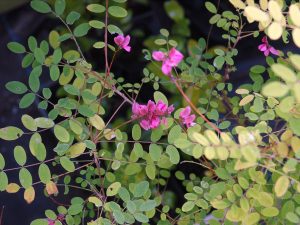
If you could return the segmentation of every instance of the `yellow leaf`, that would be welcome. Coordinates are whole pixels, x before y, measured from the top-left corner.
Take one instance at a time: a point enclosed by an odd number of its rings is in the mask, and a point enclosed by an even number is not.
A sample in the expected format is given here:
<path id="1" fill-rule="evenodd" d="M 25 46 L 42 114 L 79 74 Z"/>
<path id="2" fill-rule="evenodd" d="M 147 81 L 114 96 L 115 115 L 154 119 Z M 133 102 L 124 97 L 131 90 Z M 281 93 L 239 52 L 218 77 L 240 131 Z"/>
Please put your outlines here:
<path id="1" fill-rule="evenodd" d="M 88 198 L 88 201 L 92 203 L 97 207 L 101 207 L 103 204 L 101 200 L 97 197 L 93 196 L 92 196 Z"/>
<path id="2" fill-rule="evenodd" d="M 84 152 L 86 148 L 86 144 L 82 142 L 78 143 L 77 143 L 71 146 L 68 150 L 68 154 L 70 157 L 71 158 L 75 158 L 79 156 Z"/>
<path id="3" fill-rule="evenodd" d="M 205 135 L 213 145 L 218 145 L 220 144 L 220 140 L 214 131 L 210 130 L 206 130 L 205 133 Z"/>
<path id="4" fill-rule="evenodd" d="M 300 55 L 296 54 L 292 54 L 294 55 L 290 55 L 289 58 L 291 61 L 293 65 L 296 69 L 300 71 Z"/>
<path id="5" fill-rule="evenodd" d="M 105 124 L 103 120 L 99 115 L 95 114 L 94 116 L 89 118 L 88 121 L 89 119 L 90 124 L 98 130 L 100 131 L 104 129 L 105 128 Z"/>
<path id="6" fill-rule="evenodd" d="M 56 31 L 51 31 L 49 35 L 49 43 L 51 47 L 55 49 L 59 47 L 60 45 L 59 37 L 60 37 L 59 33 Z"/>
<path id="7" fill-rule="evenodd" d="M 206 137 L 199 133 L 196 133 L 196 132 L 192 134 L 192 137 L 200 144 L 204 146 L 209 146 L 210 144 L 208 140 L 207 141 Z"/>
<path id="8" fill-rule="evenodd" d="M 240 0 L 229 0 L 232 5 L 236 8 L 240 9 L 244 9 L 246 6 L 244 2 Z"/>
<path id="9" fill-rule="evenodd" d="M 268 9 L 268 0 L 261 0 L 259 1 L 261 9 L 265 11 Z"/>
<path id="10" fill-rule="evenodd" d="M 246 0 L 247 4 L 250 5 L 254 6 L 255 4 L 254 0 Z"/>
<path id="11" fill-rule="evenodd" d="M 24 197 L 25 201 L 29 204 L 33 202 L 35 198 L 35 191 L 33 187 L 32 186 L 28 188 L 27 188 L 24 193 Z"/>
<path id="12" fill-rule="evenodd" d="M 116 137 L 114 130 L 110 129 L 105 129 L 104 132 L 104 136 L 107 140 L 111 140 Z"/>
<path id="13" fill-rule="evenodd" d="M 290 182 L 288 177 L 286 176 L 282 176 L 278 178 L 275 184 L 274 189 L 275 193 L 277 197 L 281 197 L 287 192 Z"/>
<path id="14" fill-rule="evenodd" d="M 235 91 L 236 93 L 241 95 L 244 94 L 249 94 L 249 90 L 240 88 L 241 89 L 238 89 Z"/>
<path id="15" fill-rule="evenodd" d="M 299 27 L 300 25 L 300 10 L 297 4 L 292 4 L 289 8 L 289 14 L 292 21 L 294 25 L 295 25 Z"/>
<path id="16" fill-rule="evenodd" d="M 269 20 L 269 16 L 268 13 L 265 12 L 258 8 L 259 7 L 253 6 L 247 6 L 245 9 L 244 13 L 248 20 L 253 21 L 264 22 Z"/>
<path id="17" fill-rule="evenodd" d="M 300 103 L 300 82 L 299 84 L 298 82 L 294 84 L 293 88 L 294 94 L 298 103 Z"/>
<path id="18" fill-rule="evenodd" d="M 6 188 L 6 191 L 9 193 L 16 193 L 20 190 L 20 186 L 18 184 L 14 183 L 10 183 Z"/>
<path id="19" fill-rule="evenodd" d="M 268 7 L 270 14 L 275 21 L 280 22 L 281 22 L 281 21 L 283 17 L 283 16 L 280 5 L 276 2 L 276 1 L 273 0 L 269 1 L 268 6 Z"/>
<path id="20" fill-rule="evenodd" d="M 220 160 L 226 160 L 229 156 L 229 152 L 227 148 L 223 146 L 220 146 L 216 148 L 217 159 L 218 158 Z"/>
<path id="21" fill-rule="evenodd" d="M 293 40 L 296 46 L 300 48 L 300 28 L 295 28 L 292 32 Z"/>
<path id="22" fill-rule="evenodd" d="M 281 24 L 277 22 L 273 22 L 268 28 L 267 31 L 267 35 L 271 38 L 269 39 L 275 40 L 279 39 L 281 36 L 283 32 L 283 29 Z"/>
<path id="23" fill-rule="evenodd" d="M 58 190 L 56 184 L 54 182 L 50 181 L 50 182 L 46 184 L 46 190 L 49 195 L 56 194 L 58 193 Z"/>
<path id="24" fill-rule="evenodd" d="M 292 137 L 291 141 L 291 145 L 292 149 L 294 152 L 295 153 L 300 151 L 300 139 L 298 137 L 294 136 L 295 137 Z"/>
<path id="25" fill-rule="evenodd" d="M 283 142 L 279 142 L 276 147 L 276 150 L 280 157 L 284 158 L 288 156 L 289 149 L 287 144 Z"/>
<path id="26" fill-rule="evenodd" d="M 249 95 L 245 97 L 239 102 L 239 106 L 243 106 L 248 104 L 249 103 L 254 99 L 254 95 Z"/>
<path id="27" fill-rule="evenodd" d="M 216 157 L 216 153 L 214 148 L 212 147 L 206 147 L 204 150 L 204 154 L 207 159 L 210 160 L 214 159 Z"/>
<path id="28" fill-rule="evenodd" d="M 296 75 L 293 70 L 292 70 L 286 66 L 282 64 L 273 64 L 271 67 L 271 68 L 275 74 L 276 75 L 282 79 L 286 82 L 292 82 L 292 83 L 296 81 L 297 79 Z"/>

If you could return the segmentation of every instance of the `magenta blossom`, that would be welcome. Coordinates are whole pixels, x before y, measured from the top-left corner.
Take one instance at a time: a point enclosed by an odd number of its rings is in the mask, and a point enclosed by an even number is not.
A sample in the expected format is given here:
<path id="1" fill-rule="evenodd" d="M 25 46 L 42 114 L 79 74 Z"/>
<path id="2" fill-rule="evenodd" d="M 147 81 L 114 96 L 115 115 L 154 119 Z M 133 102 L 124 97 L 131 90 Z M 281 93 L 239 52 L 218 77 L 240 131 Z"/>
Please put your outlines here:
<path id="1" fill-rule="evenodd" d="M 131 47 L 129 45 L 130 40 L 130 36 L 128 34 L 125 38 L 123 35 L 118 35 L 118 36 L 114 38 L 114 42 L 119 46 L 119 48 L 126 50 L 125 51 L 129 52 L 131 51 Z"/>
<path id="2" fill-rule="evenodd" d="M 174 110 L 174 109 L 173 105 L 172 105 L 168 107 L 164 102 L 160 100 L 155 104 L 153 101 L 149 100 L 147 104 L 148 105 L 144 105 L 136 103 L 133 104 L 132 109 L 133 114 L 132 117 L 134 119 L 140 119 L 140 123 L 139 123 L 142 128 L 146 130 L 153 129 L 157 128 L 160 124 L 166 124 L 166 116 L 170 115 Z"/>
<path id="3" fill-rule="evenodd" d="M 174 48 L 172 48 L 167 54 L 163 52 L 159 51 L 155 51 L 152 53 L 152 57 L 157 61 L 162 61 L 162 72 L 166 75 L 170 75 L 171 72 L 173 67 L 177 67 L 180 62 L 181 62 L 183 58 L 183 54 Z"/>
<path id="4" fill-rule="evenodd" d="M 263 52 L 264 52 L 265 57 L 266 56 L 269 56 L 270 52 L 271 53 L 274 55 L 279 55 L 278 49 L 277 51 L 273 46 L 269 45 L 269 43 L 266 36 L 262 38 L 262 40 L 263 44 L 260 44 L 258 47 L 259 50 Z"/>
<path id="5" fill-rule="evenodd" d="M 183 124 L 188 128 L 195 125 L 196 123 L 194 121 L 196 117 L 194 114 L 191 114 L 191 110 L 190 106 L 187 106 L 187 107 L 183 109 L 180 113 L 180 116 L 179 117 Z"/>

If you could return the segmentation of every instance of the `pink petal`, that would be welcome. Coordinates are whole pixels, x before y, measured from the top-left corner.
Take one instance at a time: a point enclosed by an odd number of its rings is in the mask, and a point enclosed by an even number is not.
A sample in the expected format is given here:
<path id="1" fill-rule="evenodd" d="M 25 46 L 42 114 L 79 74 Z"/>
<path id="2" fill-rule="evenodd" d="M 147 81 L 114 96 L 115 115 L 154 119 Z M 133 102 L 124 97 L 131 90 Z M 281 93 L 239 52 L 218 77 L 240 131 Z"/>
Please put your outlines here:
<path id="1" fill-rule="evenodd" d="M 183 54 L 174 48 L 172 48 L 169 53 L 169 59 L 171 60 L 172 64 L 172 66 L 176 66 L 181 62 L 183 58 Z"/>
<path id="2" fill-rule="evenodd" d="M 132 51 L 131 50 L 131 47 L 129 46 L 124 46 L 123 49 L 128 52 Z"/>
<path id="3" fill-rule="evenodd" d="M 171 66 L 167 63 L 163 62 L 162 68 L 162 72 L 166 75 L 169 75 L 170 74 L 172 70 L 172 66 Z"/>
<path id="4" fill-rule="evenodd" d="M 163 61 L 165 58 L 165 53 L 164 53 L 160 51 L 154 51 L 152 54 L 152 58 L 153 56 L 154 60 L 159 61 Z"/>
<path id="5" fill-rule="evenodd" d="M 175 109 L 173 105 L 169 106 L 167 112 L 168 110 L 168 114 L 171 114 Z"/>
<path id="6" fill-rule="evenodd" d="M 161 100 L 160 99 L 156 105 L 156 114 L 161 116 L 165 114 L 166 114 L 166 113 L 168 109 L 167 105 Z"/>
<path id="7" fill-rule="evenodd" d="M 267 45 L 266 44 L 262 44 L 258 46 L 258 49 L 261 51 L 265 51 L 267 49 Z"/>
<path id="8" fill-rule="evenodd" d="M 184 119 L 190 115 L 191 111 L 191 110 L 190 106 L 187 106 L 187 107 L 183 109 L 180 113 L 180 118 Z"/>
<path id="9" fill-rule="evenodd" d="M 118 35 L 118 36 L 114 38 L 114 42 L 120 47 L 122 47 L 124 40 L 124 36 L 122 35 Z"/>
<path id="10" fill-rule="evenodd" d="M 129 35 L 127 35 L 124 40 L 123 43 L 124 46 L 128 46 L 130 42 L 130 38 L 131 39 Z"/>
<path id="11" fill-rule="evenodd" d="M 140 126 L 145 130 L 149 130 L 150 129 L 149 122 L 150 121 L 143 119 L 145 120 L 140 121 Z"/>
<path id="12" fill-rule="evenodd" d="M 266 49 L 264 52 L 265 57 L 266 56 L 269 56 L 270 51 L 268 50 L 270 49 Z"/>
<path id="13" fill-rule="evenodd" d="M 153 129 L 157 128 L 160 124 L 160 120 L 159 117 L 153 117 L 150 121 L 150 128 Z"/>
<path id="14" fill-rule="evenodd" d="M 278 56 L 279 55 L 279 51 L 274 48 L 275 47 L 270 47 L 269 49 L 271 53 Z"/>

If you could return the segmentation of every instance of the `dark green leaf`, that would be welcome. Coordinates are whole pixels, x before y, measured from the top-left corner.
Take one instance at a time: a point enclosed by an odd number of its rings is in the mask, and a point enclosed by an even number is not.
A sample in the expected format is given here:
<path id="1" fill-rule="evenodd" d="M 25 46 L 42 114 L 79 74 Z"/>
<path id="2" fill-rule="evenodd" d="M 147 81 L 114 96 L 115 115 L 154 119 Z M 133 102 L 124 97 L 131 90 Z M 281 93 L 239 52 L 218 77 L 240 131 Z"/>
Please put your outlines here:
<path id="1" fill-rule="evenodd" d="M 22 83 L 18 81 L 10 81 L 12 82 L 8 82 L 5 86 L 9 91 L 15 94 L 22 94 L 26 93 L 28 89 L 25 84 Z"/>

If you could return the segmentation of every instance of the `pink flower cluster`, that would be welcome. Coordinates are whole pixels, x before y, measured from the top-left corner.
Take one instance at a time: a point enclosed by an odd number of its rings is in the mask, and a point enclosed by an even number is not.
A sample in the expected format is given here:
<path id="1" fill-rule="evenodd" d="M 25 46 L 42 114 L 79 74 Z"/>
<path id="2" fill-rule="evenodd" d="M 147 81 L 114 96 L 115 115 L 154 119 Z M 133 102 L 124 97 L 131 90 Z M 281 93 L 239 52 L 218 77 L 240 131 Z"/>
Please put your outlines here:
<path id="1" fill-rule="evenodd" d="M 126 50 L 125 51 L 129 52 L 131 51 L 131 47 L 129 45 L 130 40 L 130 36 L 128 34 L 125 38 L 123 35 L 118 35 L 118 36 L 114 38 L 114 42 L 119 46 L 119 48 Z"/>
<path id="2" fill-rule="evenodd" d="M 140 123 L 139 123 L 142 128 L 146 130 L 153 129 L 157 128 L 160 124 L 166 124 L 166 116 L 170 115 L 174 110 L 174 106 L 172 105 L 168 107 L 164 102 L 160 100 L 155 104 L 153 101 L 149 100 L 147 104 L 148 105 L 144 105 L 136 103 L 133 104 L 132 109 L 133 114 L 132 117 L 134 119 L 140 119 Z"/>
<path id="3" fill-rule="evenodd" d="M 162 61 L 162 72 L 166 75 L 170 75 L 171 72 L 173 67 L 177 67 L 180 62 L 181 62 L 183 58 L 183 54 L 174 48 L 172 48 L 167 54 L 161 51 L 155 51 L 152 53 L 152 57 L 157 61 Z"/>
<path id="4" fill-rule="evenodd" d="M 262 38 L 262 40 L 263 44 L 260 44 L 258 47 L 259 50 L 263 52 L 265 56 L 269 56 L 270 52 L 271 53 L 274 55 L 279 55 L 278 49 L 277 51 L 273 46 L 272 47 L 269 43 L 266 36 Z"/>
<path id="5" fill-rule="evenodd" d="M 191 114 L 191 110 L 190 106 L 187 106 L 187 107 L 183 109 L 180 113 L 180 116 L 179 117 L 182 123 L 188 128 L 195 125 L 196 123 L 194 121 L 196 117 L 194 114 Z"/>

